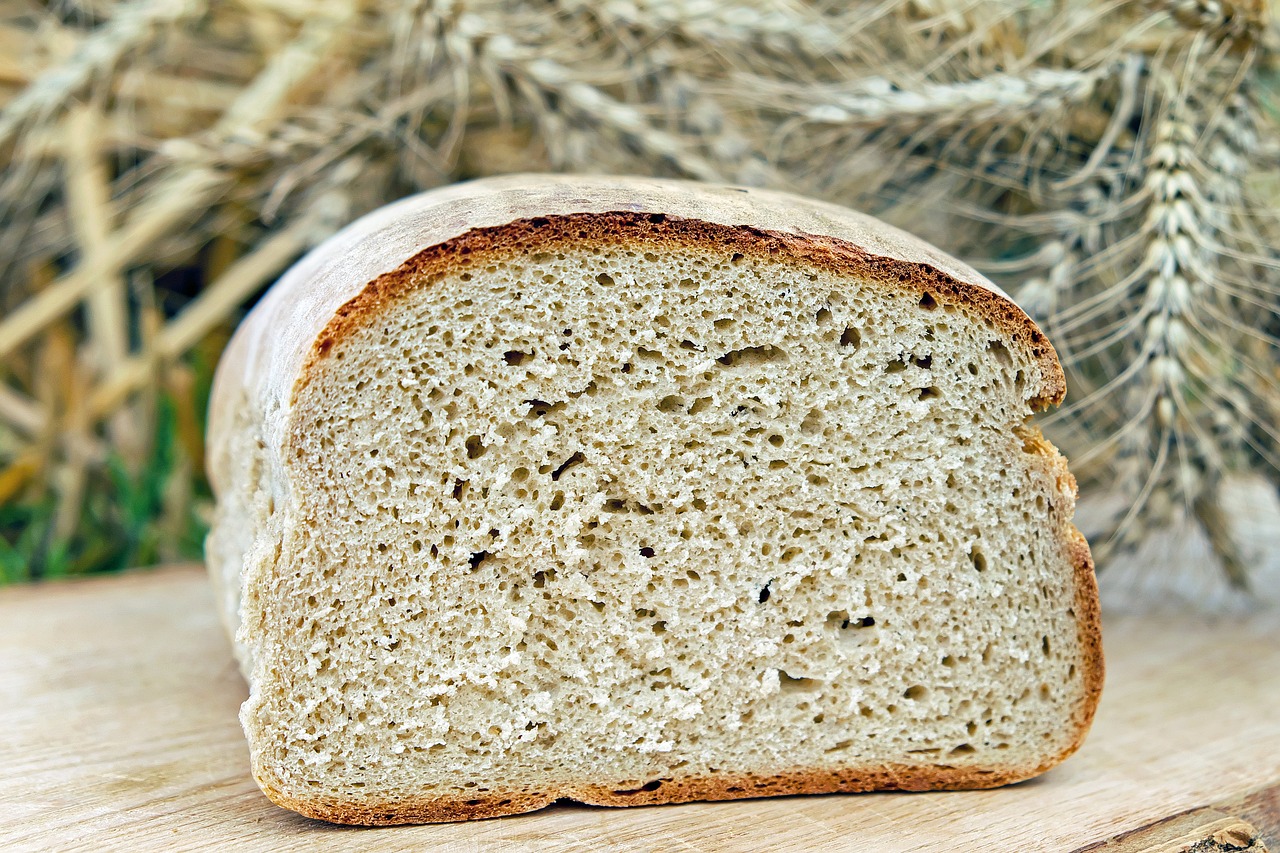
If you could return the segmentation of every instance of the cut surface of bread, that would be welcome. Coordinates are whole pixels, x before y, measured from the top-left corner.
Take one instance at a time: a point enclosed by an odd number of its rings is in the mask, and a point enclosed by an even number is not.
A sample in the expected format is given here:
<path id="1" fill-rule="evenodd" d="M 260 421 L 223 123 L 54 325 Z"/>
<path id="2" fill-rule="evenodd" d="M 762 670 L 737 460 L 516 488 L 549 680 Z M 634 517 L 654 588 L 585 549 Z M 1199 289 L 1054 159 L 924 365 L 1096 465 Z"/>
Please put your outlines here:
<path id="1" fill-rule="evenodd" d="M 275 802 L 309 816 L 359 825 L 456 820 L 532 811 L 561 798 L 612 806 L 814 792 L 990 787 L 1034 776 L 1076 750 L 1089 726 L 1103 680 L 1096 589 L 1087 545 L 1071 524 L 1076 488 L 1063 460 L 1027 418 L 1064 395 L 1063 375 L 1051 346 L 1030 320 L 980 275 L 898 231 L 844 210 L 784 195 L 656 180 L 517 176 L 430 192 L 376 213 L 321 246 L 277 284 L 240 329 L 219 369 L 210 418 L 210 470 L 219 502 L 207 555 L 252 693 L 242 712 L 257 781 Z"/>

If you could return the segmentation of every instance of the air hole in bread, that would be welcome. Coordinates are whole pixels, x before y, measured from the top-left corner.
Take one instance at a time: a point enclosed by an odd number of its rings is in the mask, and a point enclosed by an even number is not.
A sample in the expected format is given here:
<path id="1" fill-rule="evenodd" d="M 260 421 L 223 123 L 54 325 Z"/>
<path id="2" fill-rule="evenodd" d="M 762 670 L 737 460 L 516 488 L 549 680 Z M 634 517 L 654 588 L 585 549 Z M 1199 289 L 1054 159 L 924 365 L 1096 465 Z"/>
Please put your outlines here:
<path id="1" fill-rule="evenodd" d="M 683 412 L 686 406 L 685 399 L 677 395 L 667 395 L 660 400 L 658 404 L 658 410 L 667 413 Z"/>
<path id="2" fill-rule="evenodd" d="M 623 789 L 614 791 L 615 795 L 627 796 L 631 796 L 642 793 L 656 791 L 662 786 L 662 780 L 653 780 L 639 787 L 632 789 Z"/>
<path id="3" fill-rule="evenodd" d="M 773 345 L 751 346 L 729 351 L 716 359 L 717 363 L 727 368 L 757 368 L 772 362 L 786 361 L 787 355 L 785 351 Z"/>
<path id="4" fill-rule="evenodd" d="M 518 366 L 523 364 L 532 358 L 532 354 L 516 350 L 508 350 L 503 355 L 503 359 L 506 364 L 512 366 Z"/>
<path id="5" fill-rule="evenodd" d="M 558 481 L 564 474 L 575 466 L 585 462 L 585 456 L 581 451 L 576 451 L 550 473 L 552 481 Z"/>
<path id="6" fill-rule="evenodd" d="M 783 670 L 778 670 L 779 688 L 782 694 L 788 694 L 812 691 L 821 687 L 821 681 L 814 678 L 802 676 L 793 676 Z"/>
<path id="7" fill-rule="evenodd" d="M 1013 367 L 1013 357 L 1008 348 L 1004 343 L 998 340 L 992 340 L 988 342 L 986 349 L 988 353 L 1003 367 Z"/>

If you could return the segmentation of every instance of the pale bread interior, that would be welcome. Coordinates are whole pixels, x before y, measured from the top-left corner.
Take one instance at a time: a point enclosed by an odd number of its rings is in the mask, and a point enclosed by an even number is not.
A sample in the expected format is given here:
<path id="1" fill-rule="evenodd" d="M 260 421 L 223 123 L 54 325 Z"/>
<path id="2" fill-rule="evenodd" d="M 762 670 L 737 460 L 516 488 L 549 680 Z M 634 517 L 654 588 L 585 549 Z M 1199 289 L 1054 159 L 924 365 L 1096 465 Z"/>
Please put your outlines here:
<path id="1" fill-rule="evenodd" d="M 439 277 L 411 279 L 394 302 L 360 322 L 317 363 L 295 402 L 290 445 L 277 455 L 263 444 L 250 405 L 224 455 L 231 469 L 210 546 L 216 564 L 247 568 L 241 639 L 251 657 L 253 694 L 243 713 L 260 779 L 289 798 L 375 804 L 532 794 L 569 798 L 593 785 L 628 793 L 687 778 L 903 767 L 972 768 L 974 774 L 1029 775 L 1078 743 L 1085 669 L 1070 545 L 1074 493 L 1061 458 L 1024 422 L 1043 379 L 1041 361 L 977 307 L 912 287 L 690 243 L 585 241 L 478 259 Z M 224 578 L 229 609 L 238 606 L 239 576 Z"/>

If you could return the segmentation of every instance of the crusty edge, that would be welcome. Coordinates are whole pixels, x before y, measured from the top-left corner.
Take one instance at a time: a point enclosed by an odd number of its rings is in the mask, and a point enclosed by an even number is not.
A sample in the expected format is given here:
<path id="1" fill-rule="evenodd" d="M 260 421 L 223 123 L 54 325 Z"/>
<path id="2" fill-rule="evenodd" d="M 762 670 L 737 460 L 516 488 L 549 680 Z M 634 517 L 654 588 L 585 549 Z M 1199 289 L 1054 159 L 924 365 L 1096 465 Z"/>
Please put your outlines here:
<path id="1" fill-rule="evenodd" d="M 1047 768 L 979 768 L 927 765 L 917 766 L 881 764 L 863 769 L 801 770 L 762 775 L 717 775 L 655 780 L 635 790 L 621 791 L 599 785 L 568 785 L 550 792 L 491 793 L 479 798 L 445 797 L 396 802 L 378 803 L 319 798 L 303 800 L 291 797 L 259 779 L 265 793 L 276 804 L 307 817 L 334 823 L 371 826 L 452 822 L 499 817 L 537 811 L 560 799 L 596 806 L 619 807 L 801 795 L 895 791 L 914 792 L 991 788 L 1025 780 Z"/>
<path id="2" fill-rule="evenodd" d="M 442 275 L 494 257 L 571 242 L 683 245 L 781 262 L 809 264 L 848 276 L 874 280 L 887 287 L 906 290 L 964 310 L 971 310 L 995 325 L 1015 343 L 1023 343 L 1041 367 L 1042 386 L 1028 401 L 1032 409 L 1041 410 L 1060 403 L 1066 393 L 1065 378 L 1053 346 L 1035 324 L 1014 302 L 982 284 L 963 281 L 932 265 L 873 254 L 855 244 L 831 236 L 765 230 L 745 225 L 732 226 L 656 213 L 611 211 L 518 219 L 503 225 L 473 229 L 446 241 L 424 248 L 396 269 L 376 277 L 337 310 L 316 339 L 291 395 L 294 403 L 319 364 L 339 342 L 406 293 L 437 281 Z"/>
<path id="3" fill-rule="evenodd" d="M 1067 545 L 1075 570 L 1075 614 L 1080 630 L 1079 636 L 1084 680 L 1084 694 L 1076 713 L 1076 722 L 1079 732 L 1076 740 L 1053 764 L 1063 761 L 1079 748 L 1088 732 L 1100 701 L 1105 679 L 1105 663 L 1101 631 L 1101 608 L 1094 563 L 1086 537 L 1074 525 L 1068 524 L 1069 541 Z M 1074 476 L 1071 480 L 1074 487 Z"/>

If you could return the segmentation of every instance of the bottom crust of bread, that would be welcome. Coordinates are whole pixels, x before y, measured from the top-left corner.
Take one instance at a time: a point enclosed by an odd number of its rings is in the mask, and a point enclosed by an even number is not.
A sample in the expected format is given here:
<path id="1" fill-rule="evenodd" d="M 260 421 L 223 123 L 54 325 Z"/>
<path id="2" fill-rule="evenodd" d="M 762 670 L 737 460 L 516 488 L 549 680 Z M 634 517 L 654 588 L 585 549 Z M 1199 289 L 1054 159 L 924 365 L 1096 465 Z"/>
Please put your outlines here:
<path id="1" fill-rule="evenodd" d="M 324 799 L 296 800 L 264 784 L 264 789 L 272 801 L 303 816 L 334 823 L 371 826 L 451 822 L 499 817 L 536 811 L 562 799 L 593 806 L 622 807 L 795 795 L 897 791 L 918 792 L 942 790 L 993 788 L 1030 778 L 1061 759 L 1055 759 L 1042 767 L 989 769 L 968 767 L 883 765 L 878 767 L 835 770 L 797 770 L 769 775 L 718 775 L 654 780 L 634 790 L 617 790 L 601 785 L 567 786 L 552 793 L 517 792 L 470 798 L 448 797 L 379 802 L 345 801 Z"/>

